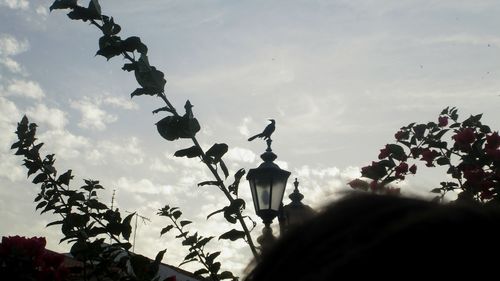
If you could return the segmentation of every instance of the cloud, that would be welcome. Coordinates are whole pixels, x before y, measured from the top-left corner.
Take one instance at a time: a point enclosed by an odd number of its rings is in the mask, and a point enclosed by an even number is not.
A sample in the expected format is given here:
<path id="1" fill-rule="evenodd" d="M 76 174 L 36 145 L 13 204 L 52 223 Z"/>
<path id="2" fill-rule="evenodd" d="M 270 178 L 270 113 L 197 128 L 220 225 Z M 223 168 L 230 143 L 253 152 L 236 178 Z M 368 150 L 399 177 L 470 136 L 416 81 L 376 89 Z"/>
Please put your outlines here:
<path id="1" fill-rule="evenodd" d="M 80 156 L 90 145 L 90 141 L 86 138 L 82 136 L 75 135 L 66 130 L 52 130 L 39 134 L 38 138 L 40 141 L 45 143 L 49 146 L 49 151 L 53 152 L 57 155 L 63 156 L 65 159 L 76 158 Z"/>
<path id="2" fill-rule="evenodd" d="M 234 148 L 230 148 L 225 156 L 225 159 L 236 162 L 251 163 L 255 162 L 256 156 L 256 154 L 250 150 L 245 148 L 235 147 Z"/>
<path id="3" fill-rule="evenodd" d="M 16 157 L 10 149 L 10 145 L 16 141 L 16 138 L 14 132 L 16 129 L 16 123 L 20 119 L 21 113 L 13 102 L 0 96 L 0 130 L 3 134 L 0 134 L 0 156 L 2 160 L 0 163 L 0 178 L 5 178 L 12 182 L 23 180 L 25 174 Z"/>
<path id="4" fill-rule="evenodd" d="M 129 110 L 134 110 L 138 109 L 138 105 L 130 100 L 123 97 L 113 96 L 106 96 L 101 99 L 99 99 L 99 104 L 102 102 L 104 104 L 110 105 L 119 108 Z"/>
<path id="5" fill-rule="evenodd" d="M 154 158 L 150 166 L 150 169 L 154 171 L 163 172 L 163 173 L 174 172 L 175 170 L 176 169 L 172 166 L 164 163 L 158 158 Z"/>
<path id="6" fill-rule="evenodd" d="M 9 57 L 0 58 L 0 64 L 4 65 L 10 72 L 15 73 L 22 73 L 23 71 L 23 69 L 21 65 L 16 61 Z"/>
<path id="7" fill-rule="evenodd" d="M 416 42 L 423 44 L 444 44 L 442 43 L 451 44 L 477 45 L 484 46 L 490 46 L 500 47 L 500 37 L 496 36 L 480 36 L 471 34 L 461 33 L 459 34 L 447 35 L 445 36 L 420 39 Z"/>
<path id="8" fill-rule="evenodd" d="M 34 99 L 39 100 L 45 96 L 45 94 L 38 83 L 35 81 L 19 79 L 14 79 L 9 84 L 6 89 L 5 96 L 18 96 L 30 98 Z"/>
<path id="9" fill-rule="evenodd" d="M 52 129 L 59 130 L 63 130 L 66 125 L 68 121 L 66 117 L 67 113 L 59 109 L 55 108 L 49 108 L 44 104 L 39 104 L 35 107 L 31 107 L 27 109 L 27 115 L 32 119 L 37 122 L 48 124 Z"/>
<path id="10" fill-rule="evenodd" d="M 79 100 L 74 100 L 69 103 L 71 107 L 80 111 L 82 116 L 79 126 L 83 128 L 101 131 L 107 127 L 107 124 L 117 121 L 118 117 L 115 115 L 107 112 L 101 108 L 101 105 L 109 105 L 113 107 L 128 110 L 134 110 L 138 109 L 138 105 L 129 100 L 122 97 L 114 96 L 107 94 L 106 95 L 91 98 L 86 96 Z"/>
<path id="11" fill-rule="evenodd" d="M 99 109 L 100 102 L 92 101 L 89 97 L 84 97 L 83 99 L 76 101 L 71 101 L 70 104 L 71 107 L 80 111 L 82 116 L 81 120 L 78 125 L 83 128 L 101 131 L 105 129 L 108 124 L 114 122 L 118 119 L 117 116 L 108 113 L 100 108 Z"/>
<path id="12" fill-rule="evenodd" d="M 29 8 L 29 4 L 28 0 L 0 0 L 0 6 L 6 6 L 12 9 L 18 9 L 25 10 Z"/>
<path id="13" fill-rule="evenodd" d="M 22 41 L 17 39 L 13 36 L 8 34 L 0 34 L 0 56 L 12 56 L 17 55 L 26 51 L 29 49 L 29 44 L 27 40 L 22 40 Z"/>
<path id="14" fill-rule="evenodd" d="M 129 137 L 128 139 L 124 139 L 119 141 L 105 140 L 100 142 L 95 146 L 97 154 L 94 154 L 94 156 L 99 156 L 101 160 L 107 163 L 110 159 L 118 162 L 121 164 L 134 165 L 138 165 L 144 163 L 144 153 L 140 146 L 139 141 L 137 137 Z"/>
<path id="15" fill-rule="evenodd" d="M 250 132 L 248 126 L 248 124 L 252 122 L 252 118 L 250 117 L 245 117 L 242 121 L 241 125 L 238 126 L 239 133 L 246 137 L 250 136 Z"/>
<path id="16" fill-rule="evenodd" d="M 136 180 L 125 177 L 120 177 L 119 179 L 113 182 L 113 186 L 116 186 L 117 189 L 133 193 L 137 193 L 142 194 L 140 193 L 151 194 L 158 194 L 167 195 L 171 194 L 172 186 L 154 184 L 151 180 L 143 178 L 144 179 Z"/>
<path id="17" fill-rule="evenodd" d="M 48 8 L 44 6 L 40 5 L 42 6 L 38 6 L 35 11 L 38 15 L 45 16 L 49 15 L 48 14 Z"/>

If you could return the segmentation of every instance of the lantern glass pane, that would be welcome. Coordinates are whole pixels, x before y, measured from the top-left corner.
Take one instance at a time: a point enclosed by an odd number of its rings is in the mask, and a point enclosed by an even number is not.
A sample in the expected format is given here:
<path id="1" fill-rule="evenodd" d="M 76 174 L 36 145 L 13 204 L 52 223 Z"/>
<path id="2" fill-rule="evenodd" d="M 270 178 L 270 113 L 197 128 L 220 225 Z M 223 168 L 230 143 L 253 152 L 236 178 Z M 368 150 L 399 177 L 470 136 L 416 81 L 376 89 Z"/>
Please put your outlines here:
<path id="1" fill-rule="evenodd" d="M 268 178 L 266 176 L 264 179 L 260 179 L 256 178 L 255 181 L 256 190 L 257 196 L 257 201 L 259 210 L 265 210 L 270 208 L 270 192 L 269 187 L 270 183 Z"/>
<path id="2" fill-rule="evenodd" d="M 250 188 L 252 194 L 252 198 L 257 198 L 256 196 L 256 192 L 255 179 L 251 179 L 253 180 L 249 180 Z M 255 211 L 259 210 L 258 202 L 255 200 L 253 200 Z"/>
<path id="3" fill-rule="evenodd" d="M 273 182 L 272 192 L 272 196 L 271 209 L 277 211 L 278 211 L 279 207 L 280 207 L 284 192 L 285 188 L 286 181 L 280 180 L 275 179 Z"/>

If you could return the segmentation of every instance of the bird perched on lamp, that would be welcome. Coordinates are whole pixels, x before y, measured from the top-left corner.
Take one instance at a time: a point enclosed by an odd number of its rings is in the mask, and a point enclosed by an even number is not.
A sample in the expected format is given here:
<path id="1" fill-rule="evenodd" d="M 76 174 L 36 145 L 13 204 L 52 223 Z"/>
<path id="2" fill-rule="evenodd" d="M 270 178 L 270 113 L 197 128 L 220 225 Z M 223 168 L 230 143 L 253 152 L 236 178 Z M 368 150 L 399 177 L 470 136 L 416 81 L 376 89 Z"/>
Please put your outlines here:
<path id="1" fill-rule="evenodd" d="M 270 139 L 270 138 L 272 134 L 275 130 L 275 120 L 273 119 L 268 119 L 271 123 L 267 125 L 265 129 L 260 133 L 249 138 L 248 141 L 251 141 L 255 139 L 256 138 L 262 138 L 265 140 Z"/>

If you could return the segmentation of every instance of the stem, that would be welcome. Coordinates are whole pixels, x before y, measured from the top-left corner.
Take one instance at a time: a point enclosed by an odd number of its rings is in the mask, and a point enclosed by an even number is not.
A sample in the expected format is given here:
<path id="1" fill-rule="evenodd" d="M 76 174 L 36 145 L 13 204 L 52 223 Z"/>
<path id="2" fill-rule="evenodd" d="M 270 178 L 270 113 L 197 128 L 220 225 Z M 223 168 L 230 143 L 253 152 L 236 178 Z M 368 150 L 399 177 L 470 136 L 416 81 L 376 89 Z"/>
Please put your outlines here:
<path id="1" fill-rule="evenodd" d="M 241 225 L 245 234 L 247 242 L 256 260 L 260 262 L 260 257 L 253 242 L 252 238 L 244 220 L 240 212 L 237 213 L 237 218 Z M 204 162 L 214 176 L 216 180 L 220 183 L 219 189 L 223 192 L 227 199 L 232 203 L 234 200 L 223 182 L 223 181 L 213 166 L 205 162 Z M 202 149 L 195 136 L 191 138 L 195 145 L 199 148 L 202 153 L 202 159 L 206 159 L 205 153 Z"/>

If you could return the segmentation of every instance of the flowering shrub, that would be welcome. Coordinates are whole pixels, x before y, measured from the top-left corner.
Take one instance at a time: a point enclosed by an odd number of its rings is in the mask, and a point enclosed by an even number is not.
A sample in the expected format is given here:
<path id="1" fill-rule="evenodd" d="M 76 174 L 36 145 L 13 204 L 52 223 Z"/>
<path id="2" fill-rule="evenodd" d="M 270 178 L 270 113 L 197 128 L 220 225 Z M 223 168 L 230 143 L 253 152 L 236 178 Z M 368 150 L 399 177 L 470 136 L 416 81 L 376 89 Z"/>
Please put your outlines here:
<path id="1" fill-rule="evenodd" d="M 3 237 L 0 246 L 0 274 L 3 280 L 35 280 L 39 281 L 60 280 L 65 280 L 69 270 L 63 266 L 64 256 L 56 253 L 45 250 L 46 242 L 45 238 L 41 237 L 35 237 L 29 238 L 17 236 Z"/>
<path id="2" fill-rule="evenodd" d="M 426 167 L 444 166 L 448 168 L 446 172 L 452 180 L 440 182 L 440 187 L 432 189 L 431 192 L 440 194 L 434 199 L 441 201 L 445 194 L 451 191 L 458 192 L 458 199 L 481 202 L 494 202 L 500 200 L 500 137 L 498 133 L 491 131 L 490 127 L 481 123 L 482 114 L 471 116 L 462 122 L 458 121 L 457 109 L 448 107 L 443 110 L 437 119 L 437 123 L 431 122 L 424 124 L 412 123 L 401 128 L 395 135 L 395 143 L 385 145 L 380 151 L 378 156 L 379 160 L 361 169 L 362 179 L 357 179 L 349 183 L 351 187 L 381 193 L 399 192 L 399 190 L 389 186 L 391 183 L 404 180 L 406 176 L 416 174 L 418 162 L 424 163 Z"/>

